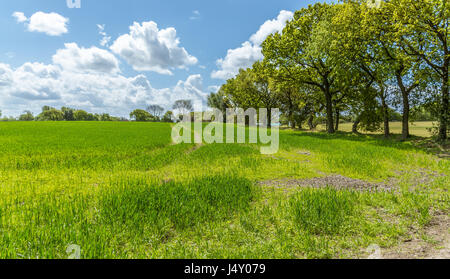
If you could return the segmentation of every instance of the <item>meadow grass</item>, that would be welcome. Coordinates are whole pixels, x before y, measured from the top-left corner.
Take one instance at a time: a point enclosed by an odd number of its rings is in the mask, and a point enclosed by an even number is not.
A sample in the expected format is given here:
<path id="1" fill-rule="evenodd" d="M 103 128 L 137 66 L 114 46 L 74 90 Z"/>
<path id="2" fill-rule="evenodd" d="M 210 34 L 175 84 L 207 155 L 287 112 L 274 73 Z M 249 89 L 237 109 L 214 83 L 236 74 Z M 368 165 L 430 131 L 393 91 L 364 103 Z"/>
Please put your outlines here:
<path id="1" fill-rule="evenodd" d="M 421 230 L 430 222 L 435 212 L 449 212 L 450 163 L 407 143 L 364 135 L 311 133 L 290 131 L 280 131 L 280 151 L 273 155 L 260 155 L 259 145 L 246 144 L 172 145 L 170 137 L 172 125 L 156 123 L 16 122 L 0 124 L 0 258 L 67 258 L 66 248 L 73 244 L 80 246 L 82 258 L 334 258 L 359 257 L 371 243 L 390 248 L 407 235 L 411 227 Z M 299 179 L 327 176 L 337 174 L 374 183 L 395 181 L 396 190 L 387 192 L 358 192 L 346 190 L 275 186 L 258 182 L 282 178 Z M 434 179 L 421 180 L 425 175 Z"/>
<path id="2" fill-rule="evenodd" d="M 291 208 L 294 221 L 299 227 L 299 229 L 304 230 L 309 233 L 317 235 L 324 234 L 336 234 L 342 231 L 348 223 L 348 218 L 350 218 L 356 214 L 355 208 L 355 204 L 357 200 L 357 193 L 350 191 L 339 191 L 328 187 L 323 189 L 316 189 L 308 188 L 296 194 L 291 200 Z"/>

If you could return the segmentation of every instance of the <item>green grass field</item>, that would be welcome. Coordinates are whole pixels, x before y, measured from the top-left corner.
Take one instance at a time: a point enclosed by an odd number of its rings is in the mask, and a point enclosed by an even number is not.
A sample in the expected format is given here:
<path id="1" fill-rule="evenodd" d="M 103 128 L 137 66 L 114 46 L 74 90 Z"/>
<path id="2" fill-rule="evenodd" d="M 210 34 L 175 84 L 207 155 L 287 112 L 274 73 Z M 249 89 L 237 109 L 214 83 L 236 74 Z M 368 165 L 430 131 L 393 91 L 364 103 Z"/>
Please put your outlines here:
<path id="1" fill-rule="evenodd" d="M 249 144 L 171 145 L 171 124 L 148 123 L 68 122 L 9 122 L 0 124 L 0 258 L 68 258 L 67 247 L 77 244 L 81 249 L 81 258 L 355 258 L 367 256 L 366 248 L 373 244 L 389 249 L 410 236 L 412 230 L 426 239 L 425 229 L 437 213 L 449 215 L 450 162 L 416 148 L 409 142 L 385 140 L 367 135 L 335 134 L 280 131 L 280 151 L 274 155 L 261 155 L 258 146 Z M 312 188 L 291 183 L 333 176 L 339 175 L 371 185 L 390 184 L 387 191 L 374 191 L 332 187 Z"/>

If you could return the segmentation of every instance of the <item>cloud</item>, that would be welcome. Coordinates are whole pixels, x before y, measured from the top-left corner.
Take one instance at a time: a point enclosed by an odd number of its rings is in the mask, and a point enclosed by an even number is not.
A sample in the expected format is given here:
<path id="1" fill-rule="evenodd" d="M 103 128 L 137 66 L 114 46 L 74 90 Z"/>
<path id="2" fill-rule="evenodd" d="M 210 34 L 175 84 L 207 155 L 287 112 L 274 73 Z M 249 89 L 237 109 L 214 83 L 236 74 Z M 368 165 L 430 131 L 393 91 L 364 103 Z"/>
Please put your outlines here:
<path id="1" fill-rule="evenodd" d="M 101 42 L 100 40 L 100 45 L 106 47 L 104 46 L 108 46 L 110 41 L 111 41 L 111 36 L 108 36 L 106 32 L 105 31 L 105 25 L 97 24 L 97 27 L 99 31 L 99 33 L 102 37 Z"/>
<path id="2" fill-rule="evenodd" d="M 137 71 L 153 71 L 161 74 L 172 75 L 172 70 L 185 68 L 198 62 L 197 58 L 191 55 L 183 48 L 179 46 L 180 42 L 176 33 L 176 29 L 171 27 L 166 29 L 159 30 L 155 22 L 151 21 L 140 24 L 136 22 L 130 28 L 130 33 L 121 36 L 114 42 L 110 48 L 114 53 L 120 56 Z"/>
<path id="3" fill-rule="evenodd" d="M 192 13 L 192 15 L 189 19 L 191 20 L 195 20 L 200 19 L 200 15 L 201 15 L 199 11 L 198 10 L 194 10 Z"/>
<path id="4" fill-rule="evenodd" d="M 198 74 L 189 76 L 185 81 L 179 81 L 175 86 L 171 88 L 157 89 L 153 90 L 153 103 L 160 104 L 170 110 L 174 102 L 178 100 L 185 99 L 192 100 L 193 104 L 195 110 L 200 111 L 206 108 L 206 100 L 208 93 L 203 91 L 203 80 L 201 75 Z"/>
<path id="5" fill-rule="evenodd" d="M 21 12 L 14 12 L 13 15 L 19 23 L 25 23 L 29 32 L 37 32 L 44 33 L 50 36 L 59 36 L 63 34 L 68 33 L 67 24 L 70 20 L 56 13 L 45 13 L 40 11 L 33 14 L 29 19 Z"/>
<path id="6" fill-rule="evenodd" d="M 16 18 L 16 20 L 18 23 L 22 23 L 28 20 L 28 19 L 24 14 L 23 12 L 14 12 L 12 16 Z"/>
<path id="7" fill-rule="evenodd" d="M 4 110 L 4 114 L 12 114 L 17 115 L 27 109 L 39 114 L 41 106 L 48 105 L 57 107 L 68 106 L 96 113 L 106 112 L 118 116 L 125 116 L 134 109 L 139 108 L 143 109 L 150 104 L 159 104 L 170 110 L 172 105 L 178 99 L 192 99 L 196 109 L 201 110 L 205 105 L 207 93 L 203 91 L 203 81 L 201 75 L 191 75 L 184 81 L 180 81 L 173 87 L 157 89 L 152 87 L 145 75 L 138 75 L 134 77 L 126 77 L 120 74 L 92 72 L 75 72 L 67 70 L 60 65 L 47 65 L 40 63 L 27 63 L 15 69 L 5 64 L 0 64 L 0 105 Z"/>
<path id="8" fill-rule="evenodd" d="M 263 59 L 263 56 L 261 52 L 261 47 L 258 45 L 254 45 L 247 41 L 242 44 L 241 48 L 232 49 L 228 50 L 226 57 L 217 61 L 217 64 L 220 68 L 220 70 L 214 71 L 211 76 L 213 78 L 226 80 L 235 76 L 241 68 L 245 69 L 246 68 L 251 67 L 254 62 Z"/>
<path id="9" fill-rule="evenodd" d="M 292 19 L 294 14 L 292 12 L 288 11 L 282 10 L 276 19 L 266 21 L 259 29 L 257 32 L 250 37 L 250 41 L 255 45 L 261 45 L 263 42 L 268 36 L 277 32 L 281 32 L 284 28 L 286 24 L 286 22 L 291 20 Z"/>
<path id="10" fill-rule="evenodd" d="M 256 33 L 251 36 L 249 40 L 245 42 L 239 48 L 227 50 L 226 58 L 218 59 L 216 63 L 219 69 L 219 70 L 212 72 L 211 77 L 213 78 L 226 80 L 235 76 L 241 68 L 248 68 L 252 66 L 254 62 L 263 59 L 261 44 L 270 34 L 282 31 L 287 21 L 291 20 L 293 17 L 293 12 L 282 10 L 276 19 L 266 21 L 259 29 Z"/>
<path id="11" fill-rule="evenodd" d="M 9 65 L 4 64 L 0 63 L 0 87 L 3 86 L 7 86 L 11 84 L 12 82 L 12 73 L 13 73 Z"/>
<path id="12" fill-rule="evenodd" d="M 46 65 L 39 63 L 26 63 L 10 73 L 12 77 L 8 89 L 14 89 L 9 91 L 11 97 L 16 97 L 34 101 L 37 100 L 55 100 L 60 98 L 61 81 L 59 79 L 61 75 L 61 70 L 57 67 L 53 65 Z"/>
<path id="13" fill-rule="evenodd" d="M 115 74 L 120 72 L 118 59 L 113 54 L 106 50 L 100 49 L 96 47 L 86 48 L 80 47 L 75 43 L 66 43 L 64 49 L 57 50 L 56 54 L 52 58 L 54 64 L 62 67 L 66 71 L 77 72 L 100 73 Z"/>

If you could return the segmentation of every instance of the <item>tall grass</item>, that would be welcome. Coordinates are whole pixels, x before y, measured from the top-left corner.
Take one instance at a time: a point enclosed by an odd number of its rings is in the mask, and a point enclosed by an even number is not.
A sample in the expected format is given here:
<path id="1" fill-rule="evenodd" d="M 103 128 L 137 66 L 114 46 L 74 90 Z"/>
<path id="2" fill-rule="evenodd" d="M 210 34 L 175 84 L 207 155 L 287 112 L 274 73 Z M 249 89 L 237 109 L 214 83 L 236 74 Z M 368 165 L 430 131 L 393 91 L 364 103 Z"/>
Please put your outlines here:
<path id="1" fill-rule="evenodd" d="M 182 231 L 192 227 L 231 219 L 234 214 L 247 210 L 253 198 L 252 183 L 245 179 L 231 176 L 207 176 L 183 183 L 168 182 L 163 184 L 144 178 L 123 178 L 117 181 L 112 181 L 109 186 L 99 190 L 98 194 L 63 194 L 54 192 L 34 197 L 26 202 L 17 202 L 3 203 L 0 218 L 0 244 L 1 249 L 0 258 L 59 258 L 65 256 L 65 247 L 70 244 L 80 245 L 85 258 L 110 257 L 126 257 L 127 253 L 132 251 L 138 255 L 145 252 L 145 239 L 153 238 L 160 242 L 167 241 L 171 231 Z M 141 246 L 137 249 L 121 247 L 122 245 Z"/>
<path id="2" fill-rule="evenodd" d="M 329 187 L 322 189 L 316 189 L 308 188 L 300 191 L 290 200 L 292 214 L 296 223 L 300 229 L 312 234 L 336 234 L 345 231 L 349 223 L 349 219 L 357 213 L 356 209 L 356 205 L 358 201 L 358 193 L 350 191 L 339 191 Z"/>
<path id="3" fill-rule="evenodd" d="M 144 179 L 136 180 L 124 179 L 113 184 L 100 194 L 100 204 L 102 219 L 108 223 L 120 223 L 127 224 L 129 229 L 138 228 L 147 225 L 157 225 L 163 223 L 171 223 L 174 229 L 181 230 L 207 222 L 212 222 L 229 217 L 236 211 L 248 209 L 252 197 L 251 182 L 245 179 L 229 176 L 213 176 L 199 178 L 183 183 L 170 182 L 162 184 L 156 183 L 149 183 Z"/>

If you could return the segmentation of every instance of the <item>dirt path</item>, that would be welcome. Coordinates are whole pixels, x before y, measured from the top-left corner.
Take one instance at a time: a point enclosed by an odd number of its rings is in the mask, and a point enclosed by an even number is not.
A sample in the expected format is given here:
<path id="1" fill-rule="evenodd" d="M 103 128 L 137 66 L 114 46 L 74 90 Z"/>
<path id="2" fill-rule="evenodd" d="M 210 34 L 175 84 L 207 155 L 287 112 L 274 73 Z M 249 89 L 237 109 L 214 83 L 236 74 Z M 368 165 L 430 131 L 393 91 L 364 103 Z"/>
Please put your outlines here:
<path id="1" fill-rule="evenodd" d="M 194 141 L 195 145 L 186 152 L 186 154 L 190 154 L 194 152 L 204 146 L 203 139 L 201 143 L 195 143 L 195 139 Z M 202 139 L 202 136 L 198 133 L 195 131 L 194 132 L 194 138 L 198 138 Z"/>
<path id="2" fill-rule="evenodd" d="M 290 178 L 283 179 L 260 181 L 258 184 L 262 186 L 270 186 L 278 188 L 284 188 L 307 187 L 319 188 L 332 187 L 340 190 L 345 189 L 361 191 L 393 191 L 395 188 L 395 186 L 382 183 L 372 183 L 365 181 L 351 178 L 340 175 L 330 175 L 328 176 L 319 177 L 308 179 L 288 179 Z"/>
<path id="3" fill-rule="evenodd" d="M 404 241 L 395 247 L 381 250 L 381 258 L 386 259 L 450 259 L 450 217 L 446 214 L 445 214 L 435 216 L 429 225 L 424 230 L 423 237 L 420 237 L 421 233 L 419 232 L 413 233 L 410 240 Z"/>

